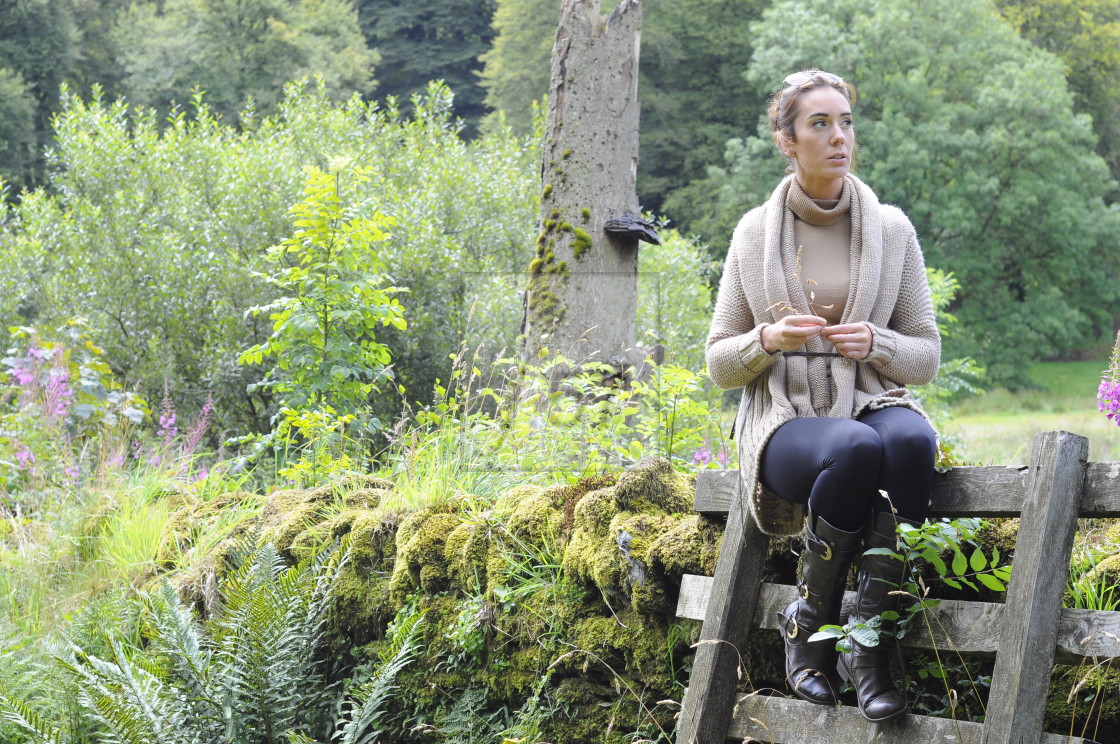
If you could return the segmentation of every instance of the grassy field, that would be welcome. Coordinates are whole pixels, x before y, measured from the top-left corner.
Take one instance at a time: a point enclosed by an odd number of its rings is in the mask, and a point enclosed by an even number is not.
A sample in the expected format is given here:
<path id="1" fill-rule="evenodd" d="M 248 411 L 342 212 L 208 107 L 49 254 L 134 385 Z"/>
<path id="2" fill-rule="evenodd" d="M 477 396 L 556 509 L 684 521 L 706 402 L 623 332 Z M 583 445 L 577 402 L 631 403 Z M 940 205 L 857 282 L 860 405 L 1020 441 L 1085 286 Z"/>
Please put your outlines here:
<path id="1" fill-rule="evenodd" d="M 1012 393 L 1001 388 L 962 400 L 952 407 L 952 420 L 942 428 L 942 433 L 956 442 L 958 458 L 977 464 L 1024 465 L 1028 463 L 1033 436 L 1039 431 L 1065 430 L 1090 438 L 1090 461 L 1120 461 L 1120 429 L 1098 412 L 1096 394 L 1102 371 L 1107 367 L 1107 360 L 1097 362 L 1066 362 L 1038 363 L 1031 366 L 1030 375 L 1037 387 Z"/>

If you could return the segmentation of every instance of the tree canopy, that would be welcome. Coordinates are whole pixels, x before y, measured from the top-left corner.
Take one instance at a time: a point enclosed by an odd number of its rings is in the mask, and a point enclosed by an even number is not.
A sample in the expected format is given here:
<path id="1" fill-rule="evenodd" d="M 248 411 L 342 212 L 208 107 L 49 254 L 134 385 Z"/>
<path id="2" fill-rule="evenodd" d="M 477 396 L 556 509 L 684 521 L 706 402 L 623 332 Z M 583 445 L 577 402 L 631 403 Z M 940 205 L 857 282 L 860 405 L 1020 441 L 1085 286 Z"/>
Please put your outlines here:
<path id="1" fill-rule="evenodd" d="M 378 95 L 394 95 L 406 101 L 413 93 L 422 92 L 432 80 L 443 80 L 455 94 L 455 113 L 467 121 L 471 129 L 485 114 L 484 93 L 478 76 L 482 66 L 480 58 L 490 46 L 494 33 L 491 22 L 497 0 L 355 0 L 361 28 L 370 46 L 378 50 L 381 60 L 378 70 Z"/>
<path id="2" fill-rule="evenodd" d="M 114 33 L 125 72 L 123 87 L 131 101 L 166 110 L 173 102 L 186 103 L 191 89 L 202 89 L 212 110 L 227 116 L 237 115 L 248 96 L 259 111 L 270 112 L 280 98 L 284 84 L 301 76 L 320 75 L 338 99 L 347 99 L 353 92 L 368 93 L 373 87 L 372 66 L 378 60 L 361 35 L 353 6 L 344 0 L 169 0 L 163 3 L 138 2 L 119 15 Z"/>

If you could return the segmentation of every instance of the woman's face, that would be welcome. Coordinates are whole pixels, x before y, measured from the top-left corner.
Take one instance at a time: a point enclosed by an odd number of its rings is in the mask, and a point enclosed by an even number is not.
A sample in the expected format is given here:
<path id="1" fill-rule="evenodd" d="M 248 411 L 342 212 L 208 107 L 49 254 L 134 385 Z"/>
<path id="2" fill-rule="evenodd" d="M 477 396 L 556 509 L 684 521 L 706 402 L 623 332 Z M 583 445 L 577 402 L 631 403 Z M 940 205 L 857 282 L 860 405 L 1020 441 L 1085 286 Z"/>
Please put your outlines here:
<path id="1" fill-rule="evenodd" d="M 789 141 L 784 135 L 780 138 L 783 153 L 794 158 L 796 177 L 803 190 L 814 199 L 838 199 L 842 189 L 844 175 L 849 172 L 855 140 L 850 103 L 843 93 L 832 87 L 818 87 L 800 95 L 798 112 L 794 122 L 795 141 Z"/>

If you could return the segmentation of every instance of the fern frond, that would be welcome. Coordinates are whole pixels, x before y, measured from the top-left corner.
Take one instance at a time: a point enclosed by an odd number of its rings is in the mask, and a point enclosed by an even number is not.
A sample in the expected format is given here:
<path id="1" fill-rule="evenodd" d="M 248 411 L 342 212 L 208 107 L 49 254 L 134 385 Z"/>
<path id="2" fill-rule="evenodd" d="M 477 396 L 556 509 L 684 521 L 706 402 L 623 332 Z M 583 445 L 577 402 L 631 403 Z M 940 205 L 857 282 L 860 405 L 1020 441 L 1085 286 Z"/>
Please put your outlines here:
<path id="1" fill-rule="evenodd" d="M 381 732 L 377 730 L 370 730 L 378 720 L 389 694 L 397 686 L 393 683 L 398 673 L 413 660 L 420 646 L 423 612 L 418 612 L 403 619 L 397 626 L 397 632 L 390 646 L 394 649 L 391 655 L 383 661 L 372 678 L 356 689 L 346 715 L 339 723 L 341 727 L 332 738 L 340 740 L 339 744 L 371 744 Z"/>
<path id="2" fill-rule="evenodd" d="M 25 733 L 30 735 L 36 744 L 61 744 L 63 733 L 59 728 L 53 725 L 24 701 L 11 694 L 8 690 L 0 690 L 0 719 L 14 725 Z"/>

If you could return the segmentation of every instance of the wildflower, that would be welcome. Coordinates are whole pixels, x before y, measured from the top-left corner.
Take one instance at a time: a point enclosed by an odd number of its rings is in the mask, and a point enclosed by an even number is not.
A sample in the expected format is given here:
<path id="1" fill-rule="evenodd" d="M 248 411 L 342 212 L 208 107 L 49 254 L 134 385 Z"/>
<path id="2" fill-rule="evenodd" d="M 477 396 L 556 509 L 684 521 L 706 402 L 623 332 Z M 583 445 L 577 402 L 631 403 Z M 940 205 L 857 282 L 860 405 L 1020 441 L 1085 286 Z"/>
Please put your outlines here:
<path id="1" fill-rule="evenodd" d="M 68 372 L 56 368 L 51 373 L 44 395 L 44 409 L 46 417 L 53 420 L 64 419 L 67 415 L 73 400 L 74 392 L 70 384 Z"/>
<path id="2" fill-rule="evenodd" d="M 711 462 L 712 456 L 711 451 L 708 445 L 704 444 L 698 449 L 696 451 L 693 456 L 693 463 L 701 467 L 706 467 Z"/>
<path id="3" fill-rule="evenodd" d="M 209 394 L 197 418 L 187 433 L 187 439 L 183 446 L 183 452 L 186 454 L 192 454 L 196 449 L 210 422 L 214 408 L 213 396 Z"/>
<path id="4" fill-rule="evenodd" d="M 15 457 L 18 467 L 27 470 L 33 470 L 36 460 L 34 453 L 25 445 L 15 453 Z"/>
<path id="5" fill-rule="evenodd" d="M 164 440 L 164 445 L 170 445 L 178 434 L 178 428 L 176 424 L 176 414 L 174 405 L 167 393 L 165 392 L 161 408 L 161 413 L 159 421 L 159 428 L 157 431 L 157 436 L 162 436 Z"/>
<path id="6" fill-rule="evenodd" d="M 1099 411 L 1105 414 L 1108 419 L 1120 426 L 1120 332 L 1118 332 L 1108 369 L 1104 373 L 1098 388 L 1097 398 Z"/>
<path id="7" fill-rule="evenodd" d="M 35 379 L 35 375 L 29 370 L 28 370 L 21 367 L 16 369 L 11 373 L 12 379 L 18 387 L 28 387 Z"/>

